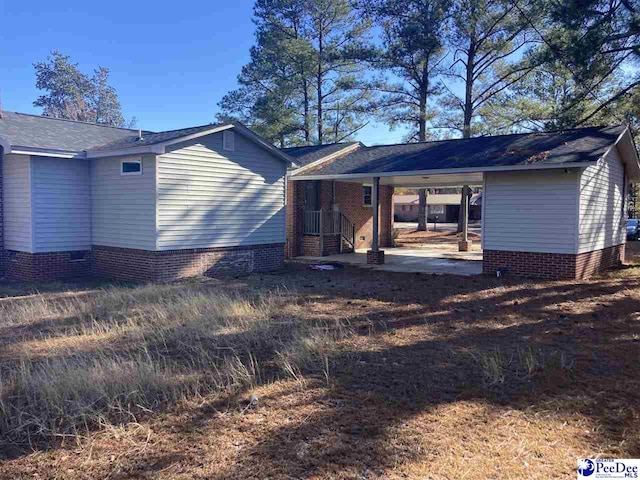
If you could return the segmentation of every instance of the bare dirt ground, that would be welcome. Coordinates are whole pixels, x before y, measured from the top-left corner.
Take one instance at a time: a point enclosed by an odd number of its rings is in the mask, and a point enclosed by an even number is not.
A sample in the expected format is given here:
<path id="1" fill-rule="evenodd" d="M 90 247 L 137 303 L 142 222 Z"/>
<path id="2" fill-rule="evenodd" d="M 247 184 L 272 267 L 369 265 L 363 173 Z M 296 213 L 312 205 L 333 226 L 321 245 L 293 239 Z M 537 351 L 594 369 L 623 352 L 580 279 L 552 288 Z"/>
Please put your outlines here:
<path id="1" fill-rule="evenodd" d="M 575 478 L 576 459 L 584 457 L 640 458 L 640 266 L 630 266 L 587 281 L 563 282 L 390 273 L 350 268 L 319 272 L 291 263 L 284 273 L 203 282 L 212 292 L 227 287 L 249 292 L 281 289 L 303 308 L 297 310 L 296 323 L 342 318 L 351 328 L 321 370 L 300 370 L 295 377 L 274 372 L 231 396 L 215 392 L 173 403 L 118 425 L 107 424 L 74 438 L 53 438 L 47 447 L 18 445 L 3 439 L 0 478 L 82 478 L 343 479 Z M 0 325 L 0 370 L 14 359 L 1 352 L 30 349 L 46 335 L 55 336 L 57 325 L 41 318 L 47 333 L 31 325 Z M 52 296 L 91 295 L 96 285 L 47 285 L 45 293 L 33 293 L 33 286 L 4 286 L 5 301 L 21 305 L 15 295 Z M 640 262 L 639 242 L 631 242 L 627 247 L 629 263 Z"/>

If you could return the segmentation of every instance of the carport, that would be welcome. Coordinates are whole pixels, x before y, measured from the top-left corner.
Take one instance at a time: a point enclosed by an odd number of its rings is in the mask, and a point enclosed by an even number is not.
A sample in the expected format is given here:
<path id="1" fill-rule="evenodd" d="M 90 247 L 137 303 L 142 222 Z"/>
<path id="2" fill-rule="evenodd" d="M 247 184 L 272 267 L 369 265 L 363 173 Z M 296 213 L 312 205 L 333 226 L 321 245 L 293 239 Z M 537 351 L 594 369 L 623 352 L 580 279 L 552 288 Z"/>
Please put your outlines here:
<path id="1" fill-rule="evenodd" d="M 487 274 L 511 274 L 550 278 L 582 278 L 622 263 L 624 256 L 624 200 L 627 183 L 640 180 L 638 156 L 629 128 L 623 126 L 611 127 L 593 127 L 538 134 L 522 134 L 399 145 L 354 148 L 342 157 L 313 166 L 291 176 L 292 181 L 326 180 L 371 187 L 371 247 L 366 253 L 366 264 L 381 265 L 385 263 L 385 251 L 379 246 L 380 192 L 383 187 L 431 188 L 482 186 L 482 271 Z M 460 250 L 468 250 L 466 227 Z M 468 218 L 468 207 L 463 206 L 463 220 Z"/>

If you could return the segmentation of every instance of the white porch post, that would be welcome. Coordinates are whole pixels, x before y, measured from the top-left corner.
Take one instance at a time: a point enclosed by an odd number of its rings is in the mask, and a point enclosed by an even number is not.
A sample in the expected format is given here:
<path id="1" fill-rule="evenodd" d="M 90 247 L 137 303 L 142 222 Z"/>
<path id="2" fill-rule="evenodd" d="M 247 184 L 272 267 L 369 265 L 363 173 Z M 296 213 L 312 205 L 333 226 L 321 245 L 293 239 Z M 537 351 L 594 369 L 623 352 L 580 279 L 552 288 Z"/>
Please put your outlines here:
<path id="1" fill-rule="evenodd" d="M 379 193 L 380 177 L 373 177 L 372 194 L 372 231 L 372 244 L 371 249 L 367 253 L 367 263 L 370 264 L 379 265 L 384 263 L 384 251 L 379 249 Z"/>
<path id="2" fill-rule="evenodd" d="M 464 184 L 462 194 L 463 198 L 462 205 L 462 213 L 461 211 L 462 219 L 462 229 L 463 237 L 459 244 L 459 251 L 469 251 L 471 248 L 471 242 L 468 237 L 468 228 L 469 206 L 469 186 Z"/>

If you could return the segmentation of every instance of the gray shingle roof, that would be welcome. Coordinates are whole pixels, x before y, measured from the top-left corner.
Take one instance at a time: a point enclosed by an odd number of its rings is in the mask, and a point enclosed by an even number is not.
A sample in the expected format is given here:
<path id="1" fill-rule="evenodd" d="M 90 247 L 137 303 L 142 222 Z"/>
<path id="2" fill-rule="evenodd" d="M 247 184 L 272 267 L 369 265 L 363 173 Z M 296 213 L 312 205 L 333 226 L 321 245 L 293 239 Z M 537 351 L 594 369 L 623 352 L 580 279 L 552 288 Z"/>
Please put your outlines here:
<path id="1" fill-rule="evenodd" d="M 155 133 L 144 133 L 142 140 L 138 139 L 138 135 L 131 137 L 126 137 L 107 144 L 90 149 L 92 151 L 104 151 L 117 150 L 148 145 L 152 145 L 168 141 L 173 140 L 193 134 L 223 126 L 226 124 L 213 125 L 209 124 L 200 126 Z"/>
<path id="2" fill-rule="evenodd" d="M 156 144 L 176 139 L 218 127 L 223 125 L 205 125 L 155 133 L 144 130 L 142 141 L 138 137 L 138 130 L 120 128 L 82 122 L 4 111 L 0 120 L 0 136 L 6 137 L 13 146 L 70 152 L 95 151 L 109 151 Z"/>
<path id="3" fill-rule="evenodd" d="M 595 161 L 603 155 L 608 147 L 612 145 L 624 130 L 624 126 L 591 127 L 544 133 L 502 135 L 421 143 L 367 147 L 363 147 L 336 160 L 319 165 L 300 176 L 319 175 L 364 174 L 421 171 L 460 168 L 475 168 L 540 164 L 553 165 Z"/>
<path id="4" fill-rule="evenodd" d="M 296 164 L 300 167 L 307 165 L 337 152 L 359 142 L 345 142 L 343 143 L 339 143 L 320 145 L 296 147 L 284 148 L 280 150 L 286 154 L 293 158 L 294 158 Z"/>
<path id="5" fill-rule="evenodd" d="M 113 142 L 121 141 L 128 138 L 137 138 L 137 131 L 126 129 L 88 123 L 3 111 L 0 120 L 0 136 L 7 137 L 12 146 L 28 147 L 42 149 L 76 152 L 84 151 Z"/>

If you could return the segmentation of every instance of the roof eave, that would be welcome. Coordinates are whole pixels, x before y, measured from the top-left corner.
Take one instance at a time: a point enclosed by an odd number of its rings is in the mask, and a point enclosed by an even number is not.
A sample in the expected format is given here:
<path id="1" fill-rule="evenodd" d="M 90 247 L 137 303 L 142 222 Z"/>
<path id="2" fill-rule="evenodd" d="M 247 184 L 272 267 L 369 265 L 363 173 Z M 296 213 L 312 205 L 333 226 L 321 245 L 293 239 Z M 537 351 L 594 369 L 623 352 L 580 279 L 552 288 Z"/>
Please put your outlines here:
<path id="1" fill-rule="evenodd" d="M 597 163 L 596 161 L 587 161 L 558 164 L 518 165 L 508 166 L 456 168 L 411 171 L 381 172 L 352 173 L 348 174 L 304 175 L 291 176 L 291 180 L 346 180 L 369 179 L 377 177 L 383 178 L 388 177 L 417 176 L 445 174 L 455 174 L 485 172 L 518 171 L 553 169 L 560 169 L 588 167 Z"/>
<path id="2" fill-rule="evenodd" d="M 85 152 L 69 151 L 50 149 L 39 148 L 35 147 L 17 146 L 12 145 L 8 148 L 3 146 L 6 154 L 9 153 L 21 155 L 42 156 L 57 158 L 86 158 Z"/>
<path id="3" fill-rule="evenodd" d="M 104 158 L 120 156 L 125 156 L 149 154 L 155 154 L 157 155 L 165 153 L 165 148 L 158 145 L 148 145 L 144 146 L 123 149 L 100 151 L 86 151 L 86 158 L 90 159 L 97 158 Z"/>
<path id="4" fill-rule="evenodd" d="M 359 149 L 363 145 L 359 142 L 349 145 L 347 145 L 336 152 L 333 153 L 315 161 L 301 167 L 291 172 L 292 176 L 301 174 L 328 161 L 333 160 L 347 154 Z"/>
<path id="5" fill-rule="evenodd" d="M 289 165 L 293 163 L 291 158 L 266 141 L 246 127 L 238 123 L 233 124 L 227 124 L 218 126 L 192 134 L 153 144 L 127 148 L 116 150 L 111 150 L 87 152 L 87 158 L 95 158 L 132 155 L 149 153 L 159 155 L 166 153 L 166 148 L 170 146 L 199 138 L 231 129 L 233 129 L 250 140 L 271 152 L 275 156 Z"/>
<path id="6" fill-rule="evenodd" d="M 285 162 L 289 166 L 294 165 L 294 159 L 277 148 L 255 133 L 247 127 L 238 122 L 231 125 L 233 127 L 241 134 L 258 144 L 267 150 L 275 156 Z"/>
<path id="7" fill-rule="evenodd" d="M 630 128 L 627 126 L 614 145 L 618 148 L 622 160 L 625 166 L 625 170 L 628 181 L 632 183 L 640 182 L 640 158 Z"/>

